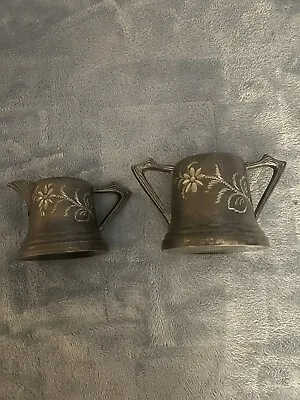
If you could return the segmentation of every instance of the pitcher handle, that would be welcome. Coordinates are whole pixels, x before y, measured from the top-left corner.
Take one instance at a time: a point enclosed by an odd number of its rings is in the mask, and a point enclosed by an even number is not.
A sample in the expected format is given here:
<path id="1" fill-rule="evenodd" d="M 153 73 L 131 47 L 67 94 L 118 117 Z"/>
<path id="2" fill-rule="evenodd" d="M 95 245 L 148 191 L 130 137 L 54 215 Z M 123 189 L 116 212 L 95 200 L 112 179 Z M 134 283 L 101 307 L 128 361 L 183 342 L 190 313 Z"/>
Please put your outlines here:
<path id="1" fill-rule="evenodd" d="M 125 204 L 131 195 L 131 192 L 126 188 L 120 186 L 113 182 L 107 187 L 103 188 L 93 188 L 93 193 L 95 194 L 106 193 L 116 193 L 119 197 L 119 198 L 116 203 L 113 207 L 104 218 L 101 222 L 99 226 L 100 231 L 102 231 L 108 224 L 111 220 L 120 210 Z"/>
<path id="2" fill-rule="evenodd" d="M 255 218 L 257 219 L 261 212 L 265 204 L 272 193 L 277 183 L 285 169 L 287 162 L 278 160 L 267 154 L 265 154 L 261 159 L 255 162 L 251 163 L 246 163 L 246 169 L 248 170 L 263 167 L 269 167 L 273 169 L 273 174 L 268 185 L 267 186 L 258 204 L 255 209 Z"/>
<path id="3" fill-rule="evenodd" d="M 164 172 L 172 174 L 174 170 L 174 166 L 170 165 L 163 165 L 159 164 L 151 158 L 149 158 L 143 163 L 135 165 L 131 167 L 132 171 L 136 178 L 147 194 L 166 220 L 169 225 L 172 217 L 170 215 L 167 211 L 161 200 L 148 181 L 145 176 L 145 172 L 150 171 Z"/>

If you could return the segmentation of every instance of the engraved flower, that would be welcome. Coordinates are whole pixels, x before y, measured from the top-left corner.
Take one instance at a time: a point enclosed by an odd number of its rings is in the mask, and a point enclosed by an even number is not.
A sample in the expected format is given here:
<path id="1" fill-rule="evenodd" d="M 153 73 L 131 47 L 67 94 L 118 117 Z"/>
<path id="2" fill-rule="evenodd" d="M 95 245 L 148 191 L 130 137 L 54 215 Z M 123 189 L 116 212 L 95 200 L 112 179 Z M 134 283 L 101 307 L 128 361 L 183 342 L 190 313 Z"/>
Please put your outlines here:
<path id="1" fill-rule="evenodd" d="M 193 193 L 197 192 L 198 187 L 199 185 L 203 186 L 203 181 L 202 183 L 201 178 L 205 177 L 206 175 L 201 173 L 201 168 L 198 168 L 196 171 L 194 167 L 189 167 L 187 173 L 184 173 L 180 180 L 180 184 L 181 183 L 183 187 L 182 194 L 187 193 L 190 191 L 195 192 Z"/>
<path id="2" fill-rule="evenodd" d="M 46 184 L 42 190 L 38 190 L 34 195 L 34 199 L 38 204 L 40 211 L 41 216 L 45 216 L 49 205 L 53 203 L 52 199 L 56 197 L 57 196 L 53 193 L 53 189 L 52 184 Z"/>
<path id="3" fill-rule="evenodd" d="M 219 204 L 225 195 L 228 195 L 227 202 L 227 206 L 229 210 L 242 214 L 246 212 L 248 208 L 252 203 L 248 185 L 246 176 L 242 176 L 238 179 L 239 174 L 237 172 L 232 175 L 232 182 L 225 180 L 218 164 L 215 164 L 215 175 L 209 175 L 202 173 L 201 168 L 196 169 L 190 164 L 187 168 L 187 172 L 179 175 L 179 179 L 175 182 L 178 182 L 178 186 L 181 190 L 182 199 L 186 199 L 188 192 L 196 193 L 200 185 L 205 187 L 204 193 L 208 193 L 212 188 L 219 187 L 216 196 L 215 204 Z M 204 178 L 206 182 L 203 182 Z"/>

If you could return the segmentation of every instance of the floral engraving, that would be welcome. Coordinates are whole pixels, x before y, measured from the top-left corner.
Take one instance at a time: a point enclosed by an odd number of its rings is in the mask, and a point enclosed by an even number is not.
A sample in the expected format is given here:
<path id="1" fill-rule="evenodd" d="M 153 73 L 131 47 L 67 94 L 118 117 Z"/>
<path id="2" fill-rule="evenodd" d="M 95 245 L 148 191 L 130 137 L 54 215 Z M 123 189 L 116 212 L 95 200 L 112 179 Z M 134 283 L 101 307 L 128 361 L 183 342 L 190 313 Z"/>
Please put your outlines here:
<path id="1" fill-rule="evenodd" d="M 223 177 L 218 164 L 215 165 L 215 175 L 207 175 L 202 172 L 201 168 L 195 169 L 192 162 L 187 168 L 187 172 L 179 174 L 178 185 L 181 190 L 182 197 L 184 200 L 189 192 L 196 193 L 199 185 L 206 186 L 205 192 L 207 193 L 216 185 L 220 185 L 224 186 L 218 191 L 215 202 L 216 204 L 220 203 L 226 193 L 228 195 L 227 204 L 228 209 L 238 213 L 245 213 L 247 210 L 249 205 L 252 205 L 250 194 L 248 189 L 247 180 L 245 176 L 238 177 L 238 173 L 233 174 L 231 183 L 227 182 Z M 204 184 L 203 180 L 207 180 L 207 185 Z"/>
<path id="2" fill-rule="evenodd" d="M 180 177 L 178 185 L 182 185 L 182 194 L 183 196 L 190 191 L 195 192 L 193 193 L 197 192 L 198 186 L 199 185 L 203 186 L 203 182 L 200 180 L 205 177 L 205 175 L 201 173 L 201 168 L 199 168 L 195 171 L 194 167 L 190 166 L 192 167 L 189 167 L 187 172 L 185 173 Z"/>
<path id="3" fill-rule="evenodd" d="M 73 196 L 68 196 L 65 191 L 65 186 L 61 186 L 58 193 L 54 193 L 54 189 L 53 184 L 49 184 L 45 185 L 43 189 L 37 187 L 33 195 L 33 200 L 38 203 L 39 208 L 41 216 L 46 216 L 47 212 L 48 213 L 54 214 L 61 203 L 65 204 L 64 215 L 66 218 L 73 209 L 74 213 L 74 217 L 76 221 L 81 222 L 87 222 L 91 219 L 96 219 L 93 211 L 91 193 L 85 193 L 81 201 L 79 197 L 78 190 L 74 192 Z"/>
<path id="4" fill-rule="evenodd" d="M 50 204 L 53 204 L 53 200 L 56 196 L 53 192 L 53 185 L 51 184 L 46 184 L 43 189 L 39 190 L 37 188 L 33 196 L 33 200 L 35 200 L 38 204 L 40 211 L 41 216 L 45 216 L 48 208 Z"/>

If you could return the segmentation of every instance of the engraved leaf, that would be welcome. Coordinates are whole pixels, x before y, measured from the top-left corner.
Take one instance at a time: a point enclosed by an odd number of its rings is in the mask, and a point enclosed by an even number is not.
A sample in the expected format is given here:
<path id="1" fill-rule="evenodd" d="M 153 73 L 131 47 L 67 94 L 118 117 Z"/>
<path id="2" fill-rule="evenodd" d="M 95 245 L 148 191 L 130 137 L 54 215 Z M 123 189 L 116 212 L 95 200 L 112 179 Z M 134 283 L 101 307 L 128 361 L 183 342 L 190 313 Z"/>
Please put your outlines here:
<path id="1" fill-rule="evenodd" d="M 219 183 L 219 181 L 215 179 L 213 179 L 208 183 L 206 192 L 207 192 L 215 185 Z"/>
<path id="2" fill-rule="evenodd" d="M 178 179 L 177 177 L 178 183 L 178 187 L 179 189 L 181 185 L 184 185 L 184 181 L 186 181 L 186 179 L 183 175 L 179 175 Z M 184 175 L 186 175 L 185 173 Z"/>
<path id="3" fill-rule="evenodd" d="M 236 181 L 236 177 L 238 173 L 234 173 L 232 177 L 232 181 L 234 186 L 237 190 L 241 190 L 240 189 Z"/>
<path id="4" fill-rule="evenodd" d="M 220 179 L 222 179 L 222 177 L 218 164 L 216 164 L 215 167 L 216 168 L 215 175 Z"/>
<path id="5" fill-rule="evenodd" d="M 67 196 L 64 190 L 65 189 L 65 185 L 63 185 L 60 189 L 61 196 L 59 197 L 63 199 L 66 198 L 67 198 Z"/>
<path id="6" fill-rule="evenodd" d="M 215 203 L 217 204 L 218 202 L 219 204 L 224 194 L 228 191 L 230 190 L 228 188 L 224 188 L 222 189 L 221 189 L 217 196 Z"/>
<path id="7" fill-rule="evenodd" d="M 92 209 L 92 201 L 90 193 L 86 193 L 84 196 L 83 201 L 84 201 L 84 205 L 89 209 Z"/>
<path id="8" fill-rule="evenodd" d="M 61 199 L 59 200 L 55 203 L 53 208 L 51 212 L 51 213 L 55 213 L 57 209 L 59 204 L 63 201 L 65 200 Z"/>
<path id="9" fill-rule="evenodd" d="M 64 216 L 68 216 L 69 211 L 74 207 L 76 206 L 74 204 L 70 204 L 72 205 L 69 205 L 66 209 L 64 213 Z"/>
<path id="10" fill-rule="evenodd" d="M 240 185 L 241 189 L 245 196 L 249 197 L 249 192 L 247 182 L 247 180 L 245 176 L 242 176 L 242 177 L 240 181 Z"/>
<path id="11" fill-rule="evenodd" d="M 81 203 L 79 199 L 78 192 L 79 191 L 75 191 L 74 196 L 76 202 L 80 205 L 81 205 Z"/>
<path id="12" fill-rule="evenodd" d="M 38 195 L 39 187 L 36 187 L 32 195 L 32 198 L 35 200 Z"/>

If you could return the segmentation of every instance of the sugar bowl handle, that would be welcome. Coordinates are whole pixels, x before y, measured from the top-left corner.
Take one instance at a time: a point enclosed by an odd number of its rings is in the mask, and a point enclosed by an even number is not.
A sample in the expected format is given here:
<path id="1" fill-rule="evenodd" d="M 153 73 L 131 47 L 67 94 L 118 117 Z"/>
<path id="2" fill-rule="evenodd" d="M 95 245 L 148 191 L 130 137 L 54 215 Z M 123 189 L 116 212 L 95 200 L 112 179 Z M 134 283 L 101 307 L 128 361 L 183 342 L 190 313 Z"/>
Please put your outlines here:
<path id="1" fill-rule="evenodd" d="M 108 224 L 111 220 L 120 210 L 125 204 L 131 195 L 131 192 L 126 188 L 120 186 L 113 182 L 107 187 L 105 188 L 93 188 L 93 193 L 95 194 L 106 193 L 113 193 L 118 194 L 119 198 L 116 203 L 113 207 L 108 213 L 102 221 L 99 226 L 100 231 L 102 231 Z"/>
<path id="2" fill-rule="evenodd" d="M 152 201 L 161 213 L 169 225 L 171 219 L 170 215 L 165 208 L 161 200 L 150 184 L 148 180 L 146 179 L 145 174 L 147 171 L 151 171 L 164 172 L 172 174 L 174 170 L 174 166 L 170 165 L 163 165 L 159 164 L 151 158 L 149 158 L 143 163 L 135 165 L 131 167 L 133 173 L 140 184 Z"/>
<path id="3" fill-rule="evenodd" d="M 278 160 L 269 155 L 265 154 L 261 159 L 255 162 L 251 163 L 246 163 L 246 169 L 248 170 L 263 167 L 269 167 L 273 169 L 273 174 L 258 204 L 255 209 L 255 214 L 256 220 L 261 212 L 265 204 L 272 193 L 277 183 L 285 169 L 287 162 Z"/>

